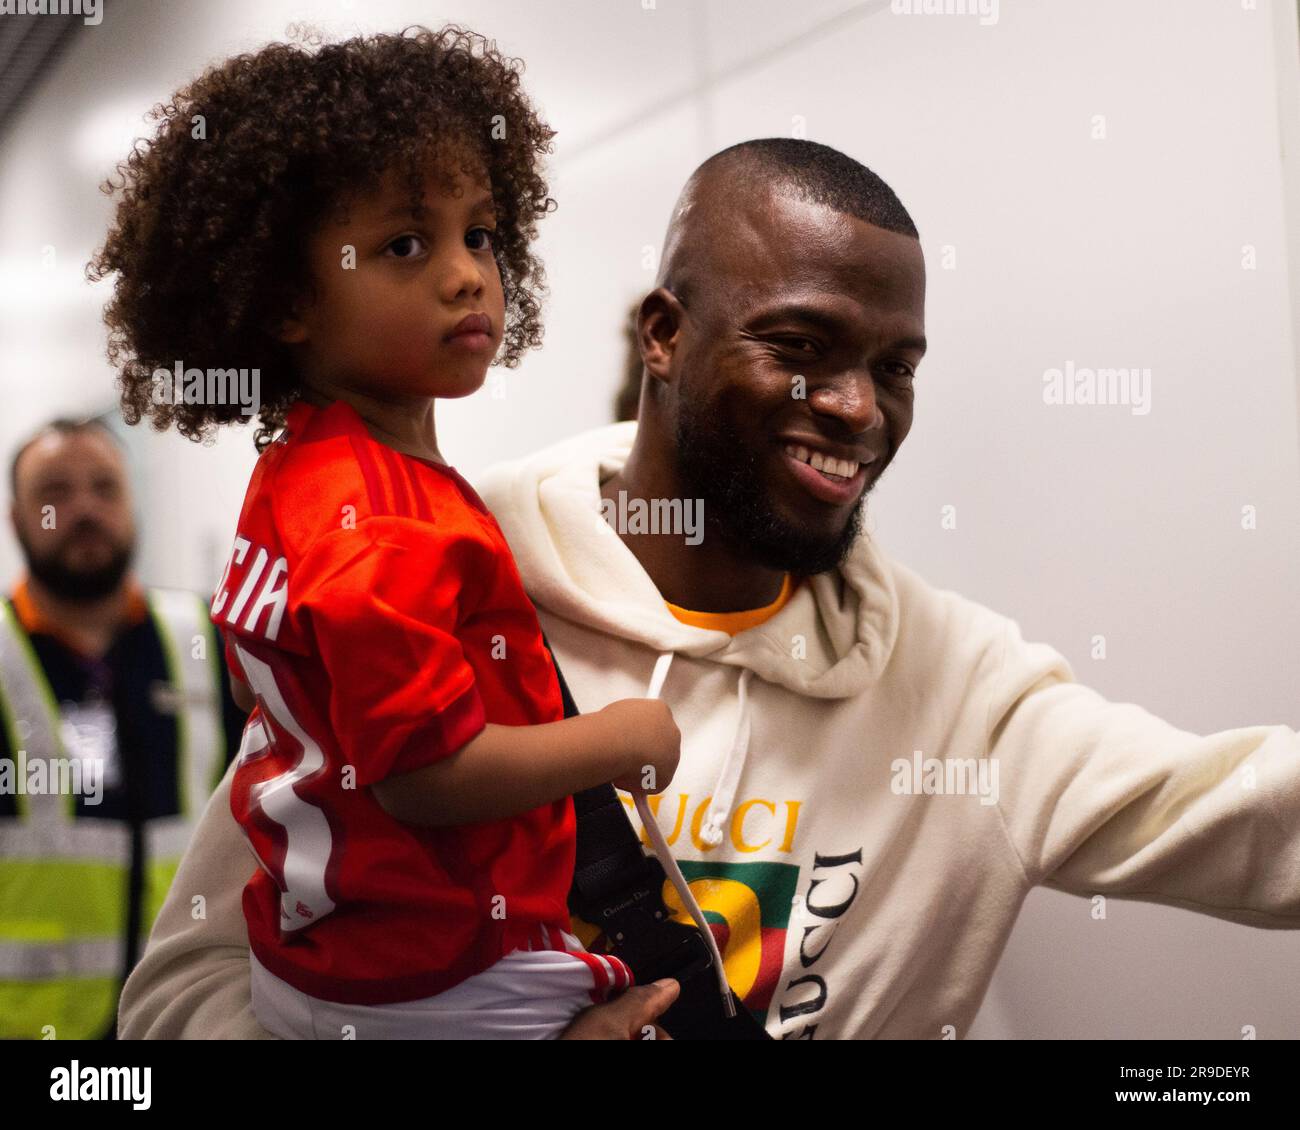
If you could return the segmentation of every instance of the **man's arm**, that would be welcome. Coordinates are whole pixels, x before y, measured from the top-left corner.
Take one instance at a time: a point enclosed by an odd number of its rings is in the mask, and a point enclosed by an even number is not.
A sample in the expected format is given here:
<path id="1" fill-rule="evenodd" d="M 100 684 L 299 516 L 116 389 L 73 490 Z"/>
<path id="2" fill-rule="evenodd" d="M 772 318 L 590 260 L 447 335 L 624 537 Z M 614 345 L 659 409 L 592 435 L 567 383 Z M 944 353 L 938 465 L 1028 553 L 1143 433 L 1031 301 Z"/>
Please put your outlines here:
<path id="1" fill-rule="evenodd" d="M 1099 894 L 1168 904 L 1259 927 L 1300 929 L 1300 734 L 1284 725 L 1254 726 L 1201 736 L 1177 728 L 1132 704 L 1109 702 L 1093 690 L 1075 683 L 1067 662 L 1048 646 L 1026 643 L 1010 621 L 996 666 L 997 688 L 989 708 L 989 754 L 999 759 L 1000 811 L 1028 881 L 1086 897 Z"/>
<path id="2" fill-rule="evenodd" d="M 254 1018 L 251 1003 L 249 948 L 241 892 L 257 866 L 230 811 L 230 788 L 235 766 L 231 764 L 207 805 L 152 930 L 146 952 L 124 986 L 119 1007 L 118 1036 L 124 1039 L 275 1039 Z"/>

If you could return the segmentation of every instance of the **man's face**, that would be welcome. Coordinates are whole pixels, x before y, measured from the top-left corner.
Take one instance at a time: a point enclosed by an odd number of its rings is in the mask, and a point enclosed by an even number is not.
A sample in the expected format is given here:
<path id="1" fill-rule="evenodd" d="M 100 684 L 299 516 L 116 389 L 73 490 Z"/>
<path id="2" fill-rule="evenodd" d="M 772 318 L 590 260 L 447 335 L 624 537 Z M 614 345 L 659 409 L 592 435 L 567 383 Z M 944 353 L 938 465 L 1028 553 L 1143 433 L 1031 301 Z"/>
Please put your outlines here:
<path id="1" fill-rule="evenodd" d="M 914 373 L 924 353 L 924 262 L 918 241 L 775 190 L 760 205 L 738 212 L 706 259 L 719 268 L 692 287 L 680 345 L 673 355 L 678 470 L 686 496 L 703 498 L 710 528 L 746 556 L 773 567 L 810 575 L 838 566 L 860 531 L 863 500 L 893 458 L 912 425 Z"/>
<path id="2" fill-rule="evenodd" d="M 504 295 L 492 241 L 497 222 L 489 184 L 457 173 L 451 196 L 432 174 L 426 179 L 423 211 L 412 214 L 408 187 L 396 174 L 386 177 L 380 190 L 349 202 L 345 218 L 331 217 L 310 241 L 309 254 L 313 291 L 287 326 L 286 339 L 301 348 L 305 373 L 377 397 L 462 397 L 480 388 L 504 334 Z M 454 333 L 469 314 L 486 320 L 481 333 Z"/>
<path id="3" fill-rule="evenodd" d="M 73 601 L 97 600 L 113 592 L 124 578 L 134 549 L 135 531 L 124 461 L 113 440 L 92 429 L 67 434 L 49 433 L 36 440 L 22 455 L 16 469 L 16 491 L 11 518 L 30 573 L 58 597 Z"/>

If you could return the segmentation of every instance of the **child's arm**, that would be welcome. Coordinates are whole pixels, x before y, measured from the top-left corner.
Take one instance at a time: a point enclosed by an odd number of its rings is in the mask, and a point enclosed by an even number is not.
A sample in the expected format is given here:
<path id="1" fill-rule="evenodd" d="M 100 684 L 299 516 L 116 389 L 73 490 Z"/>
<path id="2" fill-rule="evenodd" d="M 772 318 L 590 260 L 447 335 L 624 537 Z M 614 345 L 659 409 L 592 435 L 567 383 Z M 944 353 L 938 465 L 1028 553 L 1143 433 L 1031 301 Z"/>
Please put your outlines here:
<path id="1" fill-rule="evenodd" d="M 388 813 L 403 822 L 426 827 L 452 826 L 505 818 L 554 801 L 578 791 L 611 781 L 621 788 L 639 787 L 654 793 L 666 788 L 676 770 L 681 738 L 667 706 L 658 700 L 631 699 L 614 702 L 600 711 L 545 724 L 518 727 L 490 724 L 455 754 L 418 770 L 393 776 L 371 786 L 375 798 Z"/>

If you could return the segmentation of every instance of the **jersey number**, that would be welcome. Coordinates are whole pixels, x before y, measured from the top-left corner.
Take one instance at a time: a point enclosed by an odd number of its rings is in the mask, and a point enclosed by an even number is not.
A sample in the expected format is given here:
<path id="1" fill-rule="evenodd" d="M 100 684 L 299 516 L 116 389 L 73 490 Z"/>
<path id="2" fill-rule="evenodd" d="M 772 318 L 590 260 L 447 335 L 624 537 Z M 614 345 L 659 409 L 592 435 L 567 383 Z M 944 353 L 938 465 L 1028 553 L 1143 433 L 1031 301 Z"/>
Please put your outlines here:
<path id="1" fill-rule="evenodd" d="M 272 669 L 236 644 L 235 648 L 244 671 L 265 715 L 261 725 L 247 726 L 238 759 L 241 766 L 258 758 L 269 744 L 266 728 L 268 720 L 293 739 L 301 754 L 285 772 L 251 785 L 248 798 L 250 808 L 284 829 L 285 850 L 282 866 L 262 858 L 250 836 L 249 841 L 259 862 L 281 890 L 281 928 L 288 933 L 311 924 L 333 910 L 335 905 L 326 890 L 326 871 L 333 846 L 329 824 L 322 810 L 298 796 L 293 785 L 319 771 L 326 764 L 323 752 L 292 715 L 279 690 Z"/>

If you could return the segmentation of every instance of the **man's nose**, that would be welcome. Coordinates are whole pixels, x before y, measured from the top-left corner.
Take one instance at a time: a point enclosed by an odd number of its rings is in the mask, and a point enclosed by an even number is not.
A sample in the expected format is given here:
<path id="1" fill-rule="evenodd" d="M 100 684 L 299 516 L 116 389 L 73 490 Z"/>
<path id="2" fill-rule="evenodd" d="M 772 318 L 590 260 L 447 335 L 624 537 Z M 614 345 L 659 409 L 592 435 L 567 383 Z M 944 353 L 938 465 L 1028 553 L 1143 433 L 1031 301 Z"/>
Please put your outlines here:
<path id="1" fill-rule="evenodd" d="M 91 484 L 73 490 L 58 508 L 58 523 L 61 528 L 71 528 L 77 523 L 87 519 L 92 520 L 101 527 L 106 527 L 109 523 L 109 512 L 111 508 Z"/>
<path id="2" fill-rule="evenodd" d="M 835 418 L 845 430 L 855 435 L 884 427 L 885 419 L 878 403 L 875 381 L 869 372 L 855 371 L 842 374 L 832 381 L 811 391 L 808 399 L 814 412 Z"/>

